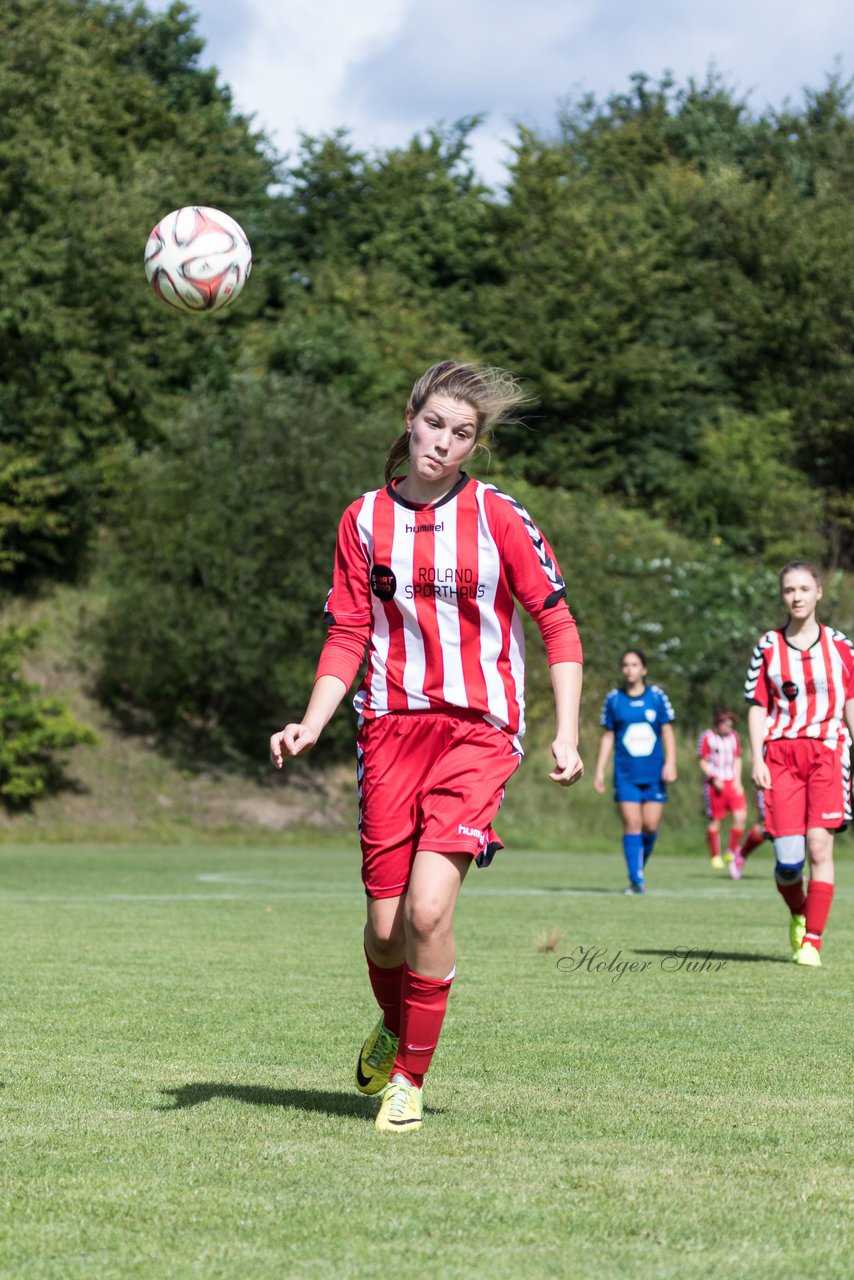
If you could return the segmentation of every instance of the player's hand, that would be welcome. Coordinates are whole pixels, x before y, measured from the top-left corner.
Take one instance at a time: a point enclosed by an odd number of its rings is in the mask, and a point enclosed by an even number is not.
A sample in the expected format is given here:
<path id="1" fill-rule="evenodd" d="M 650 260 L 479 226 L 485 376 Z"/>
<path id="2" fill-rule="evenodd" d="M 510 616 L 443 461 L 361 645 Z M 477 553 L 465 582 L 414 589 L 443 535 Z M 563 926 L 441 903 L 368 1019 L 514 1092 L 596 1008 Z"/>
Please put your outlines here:
<path id="1" fill-rule="evenodd" d="M 675 764 L 664 763 L 661 776 L 664 783 L 674 783 L 677 779 L 677 768 Z"/>
<path id="2" fill-rule="evenodd" d="M 307 724 L 289 724 L 281 731 L 273 735 L 270 740 L 270 756 L 272 764 L 277 768 L 282 769 L 284 755 L 295 757 L 311 749 L 316 743 L 318 736 L 317 731 Z"/>
<path id="3" fill-rule="evenodd" d="M 605 785 L 604 776 L 597 773 L 594 779 L 594 784 L 593 782 L 594 790 L 600 795 L 605 794 Z"/>
<path id="4" fill-rule="evenodd" d="M 551 748 L 556 764 L 555 769 L 549 774 L 549 778 L 563 786 L 570 786 L 576 783 L 583 775 L 584 770 L 583 763 L 577 749 L 566 742 L 556 739 Z"/>
<path id="5" fill-rule="evenodd" d="M 712 779 L 712 786 L 716 792 L 721 793 L 723 789 L 723 784 L 720 779 L 716 777 Z"/>
<path id="6" fill-rule="evenodd" d="M 761 790 L 770 790 L 772 786 L 770 771 L 764 760 L 760 760 L 754 764 L 752 774 L 752 779 L 755 786 Z"/>

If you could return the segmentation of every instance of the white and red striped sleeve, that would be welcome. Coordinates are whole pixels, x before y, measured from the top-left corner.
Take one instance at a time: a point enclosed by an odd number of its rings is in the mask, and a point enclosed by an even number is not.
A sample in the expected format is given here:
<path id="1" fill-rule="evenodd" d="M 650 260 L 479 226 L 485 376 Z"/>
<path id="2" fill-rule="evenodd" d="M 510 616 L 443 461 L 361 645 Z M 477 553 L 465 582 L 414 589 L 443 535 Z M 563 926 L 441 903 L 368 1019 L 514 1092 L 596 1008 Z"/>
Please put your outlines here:
<path id="1" fill-rule="evenodd" d="M 698 742 L 698 759 L 703 760 L 708 759 L 712 753 L 709 729 L 701 732 Z"/>
<path id="2" fill-rule="evenodd" d="M 831 636 L 841 658 L 842 668 L 844 672 L 844 703 L 854 699 L 854 646 L 851 641 L 844 633 L 834 630 Z"/>
<path id="3" fill-rule="evenodd" d="M 747 702 L 764 707 L 768 712 L 772 708 L 774 700 L 774 690 L 768 678 L 767 658 L 774 645 L 774 632 L 767 632 L 759 639 L 753 651 L 744 687 L 744 697 Z"/>
<path id="4" fill-rule="evenodd" d="M 566 588 L 553 550 L 524 507 L 496 489 L 487 487 L 486 510 L 510 588 L 514 596 L 537 624 L 544 641 L 549 666 L 561 662 L 583 663 L 582 648 L 575 621 L 566 602 Z"/>

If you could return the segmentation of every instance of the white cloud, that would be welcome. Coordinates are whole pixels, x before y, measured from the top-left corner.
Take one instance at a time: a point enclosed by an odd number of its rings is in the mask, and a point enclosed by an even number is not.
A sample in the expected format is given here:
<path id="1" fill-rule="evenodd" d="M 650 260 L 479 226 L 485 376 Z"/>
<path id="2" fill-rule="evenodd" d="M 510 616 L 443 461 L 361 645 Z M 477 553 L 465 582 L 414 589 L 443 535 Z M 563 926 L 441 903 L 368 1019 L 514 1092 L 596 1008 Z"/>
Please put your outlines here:
<path id="1" fill-rule="evenodd" d="M 516 120 L 547 129 L 554 123 L 558 101 L 576 89 L 592 91 L 600 97 L 627 89 L 631 72 L 644 71 L 656 80 L 669 68 L 683 84 L 690 75 L 702 79 L 711 64 L 758 110 L 790 99 L 799 103 L 803 86 L 820 87 L 840 54 L 844 72 L 851 72 L 854 8 L 843 0 L 693 0 L 551 0 L 404 0 L 325 0 L 320 6 L 307 0 L 194 0 L 199 33 L 209 41 L 204 61 L 215 63 L 232 89 L 238 109 L 254 115 L 281 151 L 294 151 L 300 132 L 315 134 L 348 127 L 356 144 L 367 149 L 405 143 L 415 132 L 474 113 L 488 112 L 488 121 L 474 136 L 474 158 L 487 180 L 500 183 Z"/>

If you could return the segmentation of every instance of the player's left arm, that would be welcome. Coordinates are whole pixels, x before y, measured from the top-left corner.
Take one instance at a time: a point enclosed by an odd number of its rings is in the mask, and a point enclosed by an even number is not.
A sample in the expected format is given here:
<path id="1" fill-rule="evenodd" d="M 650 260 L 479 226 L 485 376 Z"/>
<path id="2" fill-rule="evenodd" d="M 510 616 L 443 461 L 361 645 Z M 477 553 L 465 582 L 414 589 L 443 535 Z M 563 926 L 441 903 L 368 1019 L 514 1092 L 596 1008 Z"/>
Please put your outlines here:
<path id="1" fill-rule="evenodd" d="M 583 764 L 578 751 L 578 737 L 580 698 L 582 685 L 582 666 L 580 662 L 555 662 L 550 668 L 556 715 L 556 733 L 551 748 L 555 761 L 555 768 L 548 776 L 562 786 L 570 786 L 579 781 L 583 774 Z"/>
<path id="2" fill-rule="evenodd" d="M 552 549 L 525 509 L 506 496 L 491 492 L 487 495 L 487 508 L 490 524 L 501 552 L 502 563 L 512 593 L 537 624 L 543 639 L 549 664 L 555 704 L 556 734 L 551 747 L 556 765 L 548 777 L 563 786 L 573 785 L 583 775 L 583 765 L 578 750 L 578 728 L 583 656 L 576 625 L 567 605 L 565 585 Z"/>
<path id="3" fill-rule="evenodd" d="M 845 702 L 843 710 L 843 717 L 849 733 L 854 741 L 854 696 Z"/>
<path id="4" fill-rule="evenodd" d="M 677 778 L 676 743 L 674 730 L 671 723 L 664 723 L 662 727 L 661 733 L 665 756 L 665 761 L 662 771 L 662 781 L 668 783 L 675 782 Z"/>

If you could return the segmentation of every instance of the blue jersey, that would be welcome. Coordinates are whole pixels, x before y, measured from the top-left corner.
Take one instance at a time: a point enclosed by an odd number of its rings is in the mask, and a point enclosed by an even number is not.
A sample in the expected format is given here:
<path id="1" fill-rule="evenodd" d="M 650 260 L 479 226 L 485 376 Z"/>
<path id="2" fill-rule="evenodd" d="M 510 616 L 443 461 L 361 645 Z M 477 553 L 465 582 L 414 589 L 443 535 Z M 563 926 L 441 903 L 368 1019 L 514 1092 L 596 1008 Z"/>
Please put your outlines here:
<path id="1" fill-rule="evenodd" d="M 673 708 L 666 694 L 658 686 L 648 685 L 639 697 L 631 697 L 622 689 L 613 689 L 605 699 L 600 723 L 604 729 L 614 732 L 614 782 L 617 789 L 623 782 L 638 785 L 652 784 L 660 781 L 665 758 L 662 736 L 662 727 L 675 719 Z"/>

